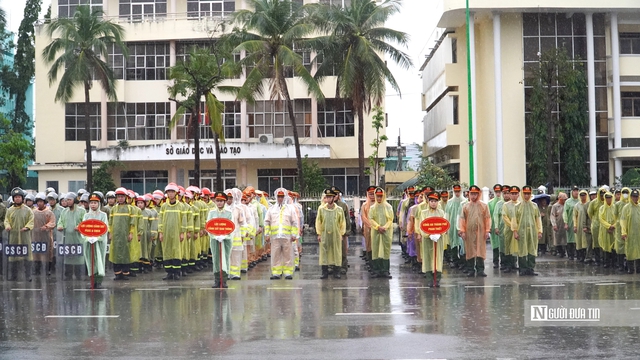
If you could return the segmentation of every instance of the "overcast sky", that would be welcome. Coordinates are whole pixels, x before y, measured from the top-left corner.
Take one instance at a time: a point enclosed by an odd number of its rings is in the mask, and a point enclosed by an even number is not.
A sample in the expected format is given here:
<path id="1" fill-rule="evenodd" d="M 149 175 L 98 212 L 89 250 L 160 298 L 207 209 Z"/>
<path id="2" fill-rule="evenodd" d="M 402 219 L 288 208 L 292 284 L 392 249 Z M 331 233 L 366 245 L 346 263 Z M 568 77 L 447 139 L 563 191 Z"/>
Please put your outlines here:
<path id="1" fill-rule="evenodd" d="M 390 140 L 388 145 L 396 145 L 398 133 L 400 130 L 403 143 L 416 143 L 421 144 L 423 140 L 423 127 L 422 120 L 424 113 L 421 109 L 421 96 L 422 86 L 418 71 L 424 59 L 418 57 L 428 45 L 427 41 L 436 24 L 438 12 L 433 9 L 440 0 L 403 0 L 401 12 L 392 18 L 385 26 L 408 33 L 410 37 L 410 43 L 408 49 L 403 49 L 412 58 L 414 66 L 407 70 L 397 67 L 392 61 L 388 62 L 392 72 L 400 86 L 402 98 L 391 88 L 387 89 L 386 106 L 386 111 L 389 117 L 389 126 L 386 131 Z M 0 0 L 0 5 L 6 12 L 10 31 L 17 32 L 23 15 L 25 0 Z M 51 0 L 43 0 L 42 10 L 40 18 L 44 17 Z"/>

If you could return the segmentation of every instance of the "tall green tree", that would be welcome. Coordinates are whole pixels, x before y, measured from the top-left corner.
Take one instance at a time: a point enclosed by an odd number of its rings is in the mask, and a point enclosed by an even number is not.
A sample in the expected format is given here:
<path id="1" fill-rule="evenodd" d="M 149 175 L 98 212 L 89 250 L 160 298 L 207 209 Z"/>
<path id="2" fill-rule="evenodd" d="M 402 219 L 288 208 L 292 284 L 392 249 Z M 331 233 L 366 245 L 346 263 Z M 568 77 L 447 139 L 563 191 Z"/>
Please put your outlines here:
<path id="1" fill-rule="evenodd" d="M 42 55 L 45 62 L 51 66 L 48 73 L 49 85 L 53 85 L 61 72 L 55 97 L 55 101 L 65 103 L 69 102 L 78 86 L 83 86 L 85 105 L 85 141 L 87 176 L 86 189 L 90 192 L 92 188 L 92 166 L 90 120 L 89 112 L 90 108 L 90 90 L 94 81 L 98 82 L 110 101 L 117 101 L 116 86 L 116 81 L 112 70 L 104 60 L 108 58 L 108 48 L 114 44 L 120 47 L 127 57 L 126 47 L 123 40 L 125 28 L 102 17 L 103 11 L 96 9 L 92 11 L 88 6 L 79 6 L 72 18 L 58 18 L 45 25 L 45 30 L 49 37 L 57 36 L 51 43 L 44 48 Z"/>
<path id="2" fill-rule="evenodd" d="M 186 61 L 180 61 L 174 66 L 170 68 L 170 74 L 169 79 L 173 82 L 168 88 L 170 99 L 178 104 L 177 110 L 170 122 L 169 127 L 174 129 L 178 120 L 188 112 L 189 114 L 186 124 L 188 131 L 188 138 L 194 137 L 194 177 L 195 185 L 200 186 L 200 136 L 201 102 L 204 97 L 206 115 L 210 122 L 211 129 L 214 135 L 217 173 L 216 171 L 216 190 L 222 191 L 220 147 L 219 142 L 225 143 L 222 115 L 225 106 L 217 99 L 213 92 L 227 77 L 223 68 L 225 58 L 217 48 L 194 49 Z"/>
<path id="3" fill-rule="evenodd" d="M 26 180 L 26 165 L 29 160 L 33 158 L 33 147 L 30 141 L 25 138 L 24 135 L 13 130 L 11 122 L 0 113 L 0 169 L 7 170 L 7 176 L 0 177 L 0 185 L 8 189 L 23 185 Z"/>
<path id="4" fill-rule="evenodd" d="M 42 0 L 27 0 L 25 6 L 22 20 L 18 32 L 18 37 L 15 57 L 12 71 L 5 75 L 10 84 L 9 93 L 15 100 L 15 107 L 12 116 L 12 126 L 15 132 L 32 135 L 32 129 L 27 127 L 31 124 L 31 120 L 26 111 L 25 104 L 27 91 L 35 74 L 35 25 L 38 21 L 42 3 Z"/>
<path id="5" fill-rule="evenodd" d="M 303 165 L 297 124 L 294 114 L 293 102 L 289 92 L 289 86 L 285 72 L 291 68 L 307 87 L 309 92 L 320 101 L 324 101 L 324 96 L 317 82 L 302 63 L 302 56 L 294 51 L 294 46 L 302 47 L 306 38 L 313 35 L 315 28 L 308 20 L 305 15 L 306 7 L 287 0 L 247 0 L 250 9 L 239 10 L 233 14 L 232 21 L 236 26 L 228 37 L 230 43 L 239 44 L 235 47 L 234 52 L 246 52 L 246 56 L 241 60 L 241 64 L 249 70 L 244 83 L 237 91 L 237 98 L 254 102 L 256 96 L 267 96 L 273 100 L 284 101 L 286 106 L 293 134 L 296 156 L 299 188 L 304 189 Z M 265 95 L 265 86 L 269 92 Z"/>
<path id="6" fill-rule="evenodd" d="M 572 61 L 564 49 L 552 49 L 541 54 L 539 64 L 533 70 L 526 82 L 532 84 L 531 96 L 528 102 L 531 112 L 526 124 L 527 138 L 527 178 L 529 183 L 565 185 L 588 183 L 588 174 L 584 169 L 588 155 L 586 137 L 588 125 L 587 82 L 582 63 Z M 556 162 L 561 163 L 562 175 L 559 181 Z"/>
<path id="7" fill-rule="evenodd" d="M 457 183 L 456 179 L 452 178 L 448 172 L 442 168 L 437 166 L 426 158 L 422 158 L 421 162 L 418 168 L 418 176 L 417 187 L 420 188 L 426 186 L 430 186 L 436 189 L 445 190 L 450 188 Z"/>
<path id="8" fill-rule="evenodd" d="M 387 65 L 385 56 L 406 69 L 412 66 L 412 62 L 408 55 L 395 46 L 407 47 L 408 34 L 384 27 L 385 22 L 393 15 L 399 12 L 400 0 L 388 0 L 378 3 L 372 0 L 353 0 L 343 9 L 338 6 L 327 7 L 318 5 L 312 18 L 320 30 L 329 34 L 310 41 L 312 47 L 318 50 L 322 61 L 315 76 L 320 82 L 323 78 L 336 74 L 338 79 L 336 93 L 337 97 L 347 98 L 351 100 L 358 119 L 358 147 L 360 192 L 367 187 L 365 179 L 364 130 L 364 116 L 371 112 L 372 107 L 382 105 L 385 95 L 386 81 L 390 84 L 395 91 L 401 92 L 399 86 Z"/>
<path id="9" fill-rule="evenodd" d="M 372 126 L 376 132 L 376 136 L 373 140 L 370 145 L 375 151 L 369 157 L 369 168 L 374 170 L 373 171 L 376 186 L 381 185 L 379 184 L 380 176 L 380 170 L 385 164 L 381 160 L 379 156 L 379 148 L 382 142 L 389 140 L 387 136 L 383 134 L 380 134 L 380 130 L 384 127 L 384 123 L 385 117 L 382 108 L 378 106 L 374 108 L 375 114 L 372 121 Z"/>

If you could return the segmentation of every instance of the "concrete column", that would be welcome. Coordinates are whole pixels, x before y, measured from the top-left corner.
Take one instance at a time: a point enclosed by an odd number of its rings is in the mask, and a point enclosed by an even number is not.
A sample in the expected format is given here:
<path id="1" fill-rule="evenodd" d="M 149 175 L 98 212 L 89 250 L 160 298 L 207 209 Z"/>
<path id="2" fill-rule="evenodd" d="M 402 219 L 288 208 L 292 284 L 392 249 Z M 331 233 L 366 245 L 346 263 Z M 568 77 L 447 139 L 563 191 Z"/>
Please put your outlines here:
<path id="1" fill-rule="evenodd" d="M 613 96 L 614 137 L 614 144 L 613 148 L 617 149 L 621 148 L 621 100 L 620 77 L 620 59 L 618 21 L 618 13 L 611 13 L 611 46 L 612 50 L 611 54 L 612 64 L 612 70 L 613 86 L 612 90 Z M 614 178 L 622 176 L 622 167 L 621 160 L 615 157 Z"/>
<path id="2" fill-rule="evenodd" d="M 107 96 L 104 90 L 101 90 L 101 101 L 100 106 L 101 106 L 100 129 L 100 133 L 101 137 L 100 139 L 99 148 L 107 148 L 107 142 L 108 134 L 107 130 L 108 124 L 107 115 L 108 117 L 107 110 Z"/>
<path id="3" fill-rule="evenodd" d="M 170 46 L 170 65 L 171 67 L 175 66 L 176 62 L 176 42 L 177 41 L 173 40 L 169 42 Z M 177 108 L 175 101 L 170 101 L 170 112 L 169 119 L 167 119 L 167 124 L 176 112 Z M 170 129 L 171 142 L 177 142 L 177 130 L 178 126 L 177 125 L 172 129 Z M 174 6 L 176 5 L 171 5 Z"/>
<path id="4" fill-rule="evenodd" d="M 247 185 L 247 166 L 246 161 L 243 161 L 240 166 L 240 170 L 241 184 Z M 254 187 L 257 187 L 257 183 L 256 186 Z"/>
<path id="5" fill-rule="evenodd" d="M 597 186 L 597 164 L 596 131 L 595 81 L 595 66 L 594 62 L 595 58 L 594 51 L 594 41 L 593 18 L 592 13 L 586 13 L 586 20 L 587 46 L 587 69 L 588 91 L 589 126 L 589 138 L 590 184 L 593 188 Z"/>
<path id="6" fill-rule="evenodd" d="M 472 108 L 470 109 L 472 116 L 472 136 L 474 144 L 473 145 L 474 173 L 474 177 L 472 180 L 473 184 L 469 185 L 477 184 L 478 172 L 480 168 L 477 153 L 478 144 L 477 140 L 477 118 L 476 73 L 475 44 L 475 23 L 474 14 L 471 14 L 469 20 L 469 39 L 470 59 L 471 90 L 472 98 Z"/>
<path id="7" fill-rule="evenodd" d="M 497 181 L 498 183 L 502 184 L 504 180 L 504 168 L 503 145 L 503 124 L 502 101 L 502 87 L 501 64 L 501 24 L 500 13 L 495 13 L 493 16 L 494 56 L 494 72 L 495 94 L 495 115 L 496 137 L 496 159 Z M 474 117 L 474 123 L 476 120 Z"/>

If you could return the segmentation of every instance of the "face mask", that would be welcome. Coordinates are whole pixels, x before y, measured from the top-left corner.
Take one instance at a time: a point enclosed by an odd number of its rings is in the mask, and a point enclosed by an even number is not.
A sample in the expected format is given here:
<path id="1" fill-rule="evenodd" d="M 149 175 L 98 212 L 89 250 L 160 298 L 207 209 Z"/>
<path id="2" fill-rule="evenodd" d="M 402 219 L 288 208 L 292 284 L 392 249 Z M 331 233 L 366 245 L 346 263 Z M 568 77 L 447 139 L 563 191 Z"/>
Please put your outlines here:
<path id="1" fill-rule="evenodd" d="M 626 199 L 630 196 L 627 194 L 622 194 L 622 196 L 625 200 Z"/>

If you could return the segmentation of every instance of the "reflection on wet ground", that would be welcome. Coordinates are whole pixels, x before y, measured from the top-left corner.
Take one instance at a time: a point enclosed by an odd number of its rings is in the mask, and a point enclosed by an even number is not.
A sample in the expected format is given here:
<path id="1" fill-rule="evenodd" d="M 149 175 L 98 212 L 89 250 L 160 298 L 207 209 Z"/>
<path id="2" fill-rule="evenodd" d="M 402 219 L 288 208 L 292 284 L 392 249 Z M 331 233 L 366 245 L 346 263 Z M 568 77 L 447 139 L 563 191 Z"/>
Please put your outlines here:
<path id="1" fill-rule="evenodd" d="M 524 301 L 540 299 L 640 299 L 640 275 L 621 275 L 612 270 L 588 266 L 549 256 L 538 258 L 537 269 L 541 276 L 529 277 L 500 273 L 486 261 L 489 277 L 469 278 L 457 271 L 445 270 L 441 289 L 425 288 L 426 280 L 403 265 L 398 246 L 394 245 L 391 259 L 393 280 L 370 279 L 359 256 L 361 249 L 354 237 L 350 252 L 351 267 L 346 278 L 320 281 L 316 244 L 305 245 L 301 272 L 296 273 L 293 281 L 269 281 L 268 263 L 262 263 L 243 277 L 242 281 L 229 282 L 230 290 L 214 290 L 211 272 L 197 273 L 182 281 L 162 282 L 163 273 L 159 270 L 125 282 L 113 282 L 109 277 L 104 281 L 105 290 L 89 292 L 82 281 L 62 281 L 55 278 L 36 277 L 33 283 L 0 281 L 2 298 L 0 311 L 0 359 L 37 358 L 153 358 L 315 359 L 472 358 L 636 358 L 640 329 L 627 327 L 524 327 Z"/>

